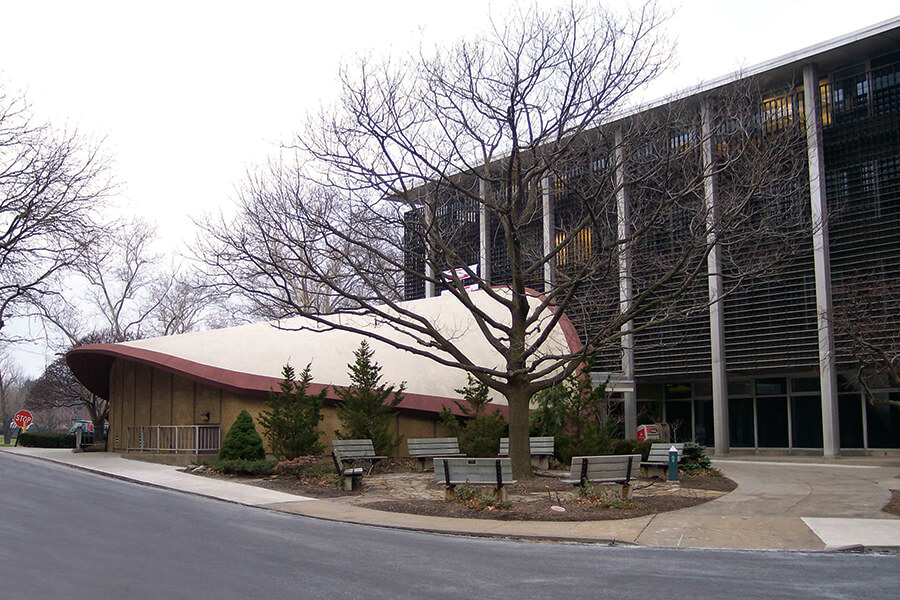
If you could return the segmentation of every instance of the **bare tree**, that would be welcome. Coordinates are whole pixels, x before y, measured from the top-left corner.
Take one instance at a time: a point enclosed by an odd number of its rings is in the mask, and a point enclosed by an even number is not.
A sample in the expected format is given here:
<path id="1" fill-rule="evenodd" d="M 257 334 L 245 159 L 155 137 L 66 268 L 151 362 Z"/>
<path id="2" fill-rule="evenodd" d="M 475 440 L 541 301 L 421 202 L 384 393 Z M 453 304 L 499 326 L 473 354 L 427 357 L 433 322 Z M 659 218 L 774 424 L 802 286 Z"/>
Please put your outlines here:
<path id="1" fill-rule="evenodd" d="M 900 282 L 885 275 L 882 267 L 877 266 L 872 270 L 845 278 L 840 286 L 835 289 L 835 308 L 833 322 L 839 349 L 844 354 L 838 358 L 850 363 L 856 370 L 856 379 L 870 404 L 892 404 L 900 407 L 900 401 L 890 399 L 875 390 L 887 388 L 900 388 L 900 331 L 896 325 L 900 312 Z"/>
<path id="2" fill-rule="evenodd" d="M 72 266 L 92 243 L 98 231 L 93 218 L 110 188 L 106 165 L 96 148 L 91 148 L 75 133 L 56 133 L 47 125 L 34 123 L 24 99 L 8 95 L 0 87 L 0 329 L 12 317 L 22 315 L 30 301 L 53 292 L 52 281 L 54 276 Z"/>
<path id="3" fill-rule="evenodd" d="M 13 414 L 19 410 L 24 404 L 24 379 L 21 369 L 12 359 L 4 347 L 0 352 L 0 423 L 2 427 L 0 431 L 8 437 L 10 432 L 8 428 Z"/>
<path id="4" fill-rule="evenodd" d="M 69 409 L 87 412 L 94 426 L 94 431 L 98 433 L 94 439 L 94 445 L 100 446 L 104 443 L 99 435 L 104 429 L 104 424 L 109 415 L 109 404 L 107 400 L 90 392 L 79 382 L 67 365 L 64 356 L 60 356 L 47 367 L 28 392 L 25 406 L 31 409 L 46 411 Z M 76 341 L 72 347 L 88 344 L 105 343 L 115 341 L 111 332 L 95 332 Z"/>
<path id="5" fill-rule="evenodd" d="M 71 278 L 66 282 L 72 288 L 83 292 L 48 297 L 36 303 L 39 317 L 64 336 L 63 347 L 69 347 L 98 326 L 108 330 L 111 341 L 118 342 L 154 335 L 166 335 L 188 332 L 203 323 L 210 306 L 217 298 L 216 291 L 202 285 L 197 273 L 187 268 L 180 274 L 174 265 L 168 269 L 161 267 L 164 256 L 153 249 L 156 238 L 156 227 L 146 221 L 135 219 L 128 222 L 110 225 L 91 248 L 86 250 L 75 266 L 78 277 Z"/>
<path id="6" fill-rule="evenodd" d="M 326 217 L 303 202 L 284 207 L 276 220 L 254 212 L 253 229 L 283 232 L 287 227 L 316 233 L 317 244 L 307 244 L 288 270 L 316 283 L 346 311 L 372 315 L 405 334 L 397 338 L 354 327 L 307 307 L 281 285 L 263 292 L 288 310 L 330 327 L 348 329 L 467 372 L 505 397 L 509 405 L 510 451 L 515 477 L 531 476 L 528 448 L 529 406 L 532 396 L 572 375 L 589 355 L 618 347 L 625 324 L 638 331 L 706 308 L 709 298 L 694 285 L 705 280 L 708 253 L 715 243 L 723 245 L 732 284 L 773 267 L 791 246 L 783 243 L 804 227 L 804 210 L 798 210 L 798 131 L 793 122 L 769 133 L 762 125 L 759 97 L 731 85 L 706 98 L 705 123 L 695 100 L 676 101 L 627 117 L 622 113 L 636 92 L 665 67 L 670 51 L 660 35 L 664 17 L 651 1 L 621 16 L 596 6 L 574 5 L 549 12 L 522 8 L 484 37 L 426 55 L 377 63 L 366 60 L 341 72 L 342 94 L 338 107 L 313 120 L 296 144 L 305 159 L 305 176 L 342 207 Z M 411 311 L 384 290 L 386 281 L 400 281 L 449 293 L 468 311 L 485 341 L 505 359 L 501 365 L 479 364 L 457 344 L 453 333 Z M 226 282 L 234 264 L 254 263 L 262 278 L 285 279 L 270 255 L 236 237 L 218 239 L 222 246 L 210 248 Z M 592 315 L 592 327 L 581 330 L 583 347 L 569 351 L 548 350 L 545 342 L 564 313 Z M 620 311 L 619 268 L 624 255 L 636 257 L 631 302 Z M 486 220 L 496 260 L 491 274 L 479 271 L 479 220 Z M 541 231 L 543 194 L 552 192 L 557 209 L 553 242 L 546 249 Z M 703 198 L 708 179 L 728 179 L 714 209 Z M 474 287 L 505 315 L 502 319 L 476 301 L 464 283 Z M 335 278 L 321 265 L 340 259 L 345 277 Z M 630 197 L 631 213 L 626 219 L 617 208 L 622 192 Z M 537 304 L 531 288 L 545 288 Z M 243 214 L 233 229 L 247 226 Z"/>
<path id="7" fill-rule="evenodd" d="M 105 320 L 114 341 L 140 337 L 149 315 L 157 308 L 161 296 L 148 293 L 153 286 L 159 284 L 158 267 L 161 257 L 151 248 L 156 236 L 156 227 L 146 221 L 135 219 L 107 231 L 103 238 L 90 248 L 79 265 L 79 271 L 88 284 L 87 296 L 101 317 Z M 170 281 L 164 281 L 166 288 L 170 286 Z"/>
<path id="8" fill-rule="evenodd" d="M 250 172 L 238 192 L 238 217 L 232 220 L 221 214 L 198 222 L 201 232 L 194 253 L 198 261 L 205 264 L 204 271 L 213 287 L 229 295 L 233 309 L 249 319 L 276 320 L 296 313 L 296 306 L 303 306 L 305 311 L 325 314 L 349 306 L 344 294 L 334 292 L 333 286 L 321 280 L 324 273 L 329 282 L 338 282 L 341 289 L 354 289 L 370 283 L 356 275 L 344 257 L 350 256 L 373 261 L 373 271 L 386 272 L 374 266 L 381 263 L 380 258 L 366 248 L 359 248 L 349 241 L 326 239 L 327 230 L 319 224 L 345 222 L 347 208 L 336 195 L 305 180 L 296 164 L 279 160 Z M 379 285 L 385 292 L 397 298 L 402 280 L 392 280 Z M 318 262 L 314 273 L 305 267 L 313 258 Z M 315 218 L 297 220 L 299 212 Z M 378 246 L 382 252 L 391 252 L 390 246 Z"/>
<path id="9" fill-rule="evenodd" d="M 205 278 L 197 271 L 187 267 L 180 272 L 174 267 L 160 274 L 148 291 L 155 305 L 149 314 L 150 321 L 146 330 L 153 335 L 160 336 L 174 335 L 190 332 L 201 326 L 216 326 L 221 318 L 218 311 L 224 298 L 216 288 L 205 284 Z"/>

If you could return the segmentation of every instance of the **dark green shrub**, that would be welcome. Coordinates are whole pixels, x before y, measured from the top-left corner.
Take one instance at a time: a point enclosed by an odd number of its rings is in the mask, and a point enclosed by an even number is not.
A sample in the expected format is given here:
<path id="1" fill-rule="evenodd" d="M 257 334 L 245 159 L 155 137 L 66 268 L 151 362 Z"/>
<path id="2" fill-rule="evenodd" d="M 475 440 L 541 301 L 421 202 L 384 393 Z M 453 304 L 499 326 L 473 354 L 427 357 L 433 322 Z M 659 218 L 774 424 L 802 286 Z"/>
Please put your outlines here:
<path id="1" fill-rule="evenodd" d="M 261 461 L 265 459 L 265 452 L 261 438 L 256 430 L 252 417 L 246 410 L 241 410 L 234 423 L 227 433 L 222 443 L 218 456 L 219 460 L 254 461 Z"/>
<path id="2" fill-rule="evenodd" d="M 276 465 L 275 461 L 259 460 L 219 459 L 207 464 L 208 467 L 220 473 L 230 475 L 253 476 L 268 476 L 272 474 Z"/>
<path id="3" fill-rule="evenodd" d="M 318 429 L 319 422 L 323 419 L 321 408 L 328 389 L 324 389 L 318 394 L 310 395 L 306 393 L 312 379 L 309 365 L 302 371 L 299 382 L 295 380 L 295 373 L 291 365 L 284 365 L 282 373 L 283 379 L 280 383 L 280 392 L 270 391 L 266 405 L 270 408 L 259 415 L 258 420 L 269 442 L 272 454 L 281 461 L 288 461 L 301 456 L 318 455 L 323 453 L 324 447 L 319 441 L 324 432 Z"/>
<path id="4" fill-rule="evenodd" d="M 21 446 L 43 448 L 75 448 L 75 436 L 61 433 L 43 432 L 41 433 L 20 433 L 18 437 L 18 444 Z"/>
<path id="5" fill-rule="evenodd" d="M 460 451 L 468 456 L 479 457 L 496 457 L 499 452 L 500 438 L 507 434 L 508 426 L 505 418 L 497 408 L 489 413 L 489 392 L 486 386 L 467 373 L 467 386 L 454 391 L 463 395 L 463 401 L 454 401 L 465 417 L 459 419 L 443 406 L 440 415 L 440 422 L 448 428 L 459 441 Z"/>
<path id="6" fill-rule="evenodd" d="M 381 368 L 373 359 L 373 352 L 364 339 L 355 353 L 356 360 L 349 365 L 351 385 L 344 388 L 334 387 L 335 392 L 342 400 L 337 407 L 337 414 L 344 430 L 335 432 L 340 439 L 372 439 L 376 454 L 390 456 L 394 454 L 402 438 L 392 430 L 392 423 L 396 414 L 396 406 L 402 401 L 406 383 L 402 383 L 398 386 L 381 384 Z"/>
<path id="7" fill-rule="evenodd" d="M 588 360 L 579 371 L 560 383 L 535 395 L 536 408 L 531 414 L 533 436 L 553 436 L 555 440 L 555 455 L 562 464 L 569 464 L 573 456 L 608 454 L 612 452 L 613 439 L 619 433 L 620 425 L 619 419 L 611 412 L 604 385 L 594 388 L 591 383 L 590 372 L 592 361 Z"/>
<path id="8" fill-rule="evenodd" d="M 654 442 L 650 440 L 641 441 L 626 439 L 618 439 L 613 441 L 611 453 L 620 455 L 625 454 L 641 454 L 642 461 L 646 461 L 649 456 L 651 446 Z"/>
<path id="9" fill-rule="evenodd" d="M 706 453 L 706 448 L 699 444 L 693 442 L 689 442 L 685 444 L 679 468 L 687 473 L 692 474 L 704 473 L 716 475 L 720 474 L 718 470 L 713 467 L 709 458 Z"/>

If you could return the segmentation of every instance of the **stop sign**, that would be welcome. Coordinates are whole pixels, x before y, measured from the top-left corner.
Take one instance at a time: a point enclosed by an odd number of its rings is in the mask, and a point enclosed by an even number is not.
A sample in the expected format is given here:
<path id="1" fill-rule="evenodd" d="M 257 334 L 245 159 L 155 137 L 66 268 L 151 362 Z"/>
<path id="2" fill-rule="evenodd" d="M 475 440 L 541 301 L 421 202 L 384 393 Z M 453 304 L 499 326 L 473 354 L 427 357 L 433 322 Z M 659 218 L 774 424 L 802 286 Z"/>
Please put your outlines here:
<path id="1" fill-rule="evenodd" d="M 30 412 L 25 410 L 17 412 L 14 418 L 14 424 L 19 427 L 23 429 L 27 428 L 32 422 L 33 418 Z"/>

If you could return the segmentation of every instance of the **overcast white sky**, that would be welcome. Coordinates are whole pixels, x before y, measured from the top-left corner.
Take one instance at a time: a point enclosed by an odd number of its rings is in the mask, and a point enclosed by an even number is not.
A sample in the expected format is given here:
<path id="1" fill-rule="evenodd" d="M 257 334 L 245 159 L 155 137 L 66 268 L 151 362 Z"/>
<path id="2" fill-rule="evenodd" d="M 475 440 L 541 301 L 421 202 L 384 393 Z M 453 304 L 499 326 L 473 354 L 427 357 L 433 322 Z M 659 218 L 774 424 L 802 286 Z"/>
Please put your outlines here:
<path id="1" fill-rule="evenodd" d="M 115 177 L 122 185 L 117 201 L 122 210 L 157 221 L 166 246 L 173 249 L 193 237 L 191 218 L 229 205 L 246 166 L 263 162 L 298 128 L 306 111 L 328 102 L 335 89 L 335 74 L 340 61 L 361 53 L 401 53 L 420 43 L 448 42 L 486 27 L 489 6 L 496 16 L 505 14 L 512 0 L 385 0 L 316 2 L 260 0 L 254 2 L 159 0 L 153 2 L 4 0 L 2 10 L 4 25 L 0 43 L 0 85 L 25 93 L 37 117 L 100 141 L 113 160 Z M 661 5 L 676 11 L 667 29 L 677 45 L 679 63 L 657 83 L 651 95 L 661 96 L 896 16 L 900 11 L 897 0 L 824 1 L 820 0 L 660 0 Z M 24 347 L 15 355 L 29 375 L 38 375 L 46 362 L 42 346 Z"/>

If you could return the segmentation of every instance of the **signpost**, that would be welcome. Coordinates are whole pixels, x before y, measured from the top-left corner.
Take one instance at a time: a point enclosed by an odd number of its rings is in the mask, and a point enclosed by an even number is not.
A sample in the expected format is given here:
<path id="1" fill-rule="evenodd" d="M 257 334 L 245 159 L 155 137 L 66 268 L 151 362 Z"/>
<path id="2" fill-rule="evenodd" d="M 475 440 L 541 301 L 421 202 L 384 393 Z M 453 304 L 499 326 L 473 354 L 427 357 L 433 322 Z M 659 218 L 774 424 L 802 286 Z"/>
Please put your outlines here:
<path id="1" fill-rule="evenodd" d="M 21 433 L 25 433 L 26 429 L 33 421 L 32 414 L 26 410 L 22 410 L 17 412 L 13 420 L 14 424 L 21 429 Z M 18 435 L 16 438 L 16 447 L 18 444 Z"/>

